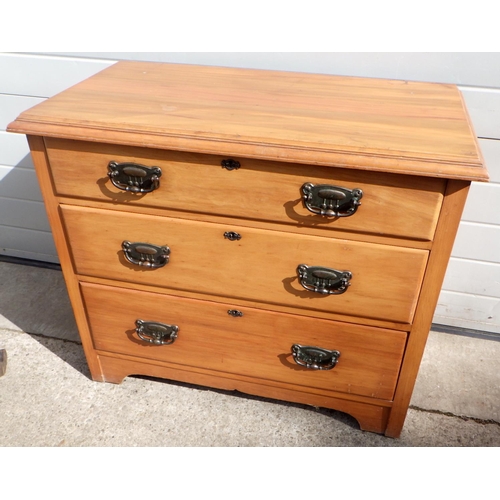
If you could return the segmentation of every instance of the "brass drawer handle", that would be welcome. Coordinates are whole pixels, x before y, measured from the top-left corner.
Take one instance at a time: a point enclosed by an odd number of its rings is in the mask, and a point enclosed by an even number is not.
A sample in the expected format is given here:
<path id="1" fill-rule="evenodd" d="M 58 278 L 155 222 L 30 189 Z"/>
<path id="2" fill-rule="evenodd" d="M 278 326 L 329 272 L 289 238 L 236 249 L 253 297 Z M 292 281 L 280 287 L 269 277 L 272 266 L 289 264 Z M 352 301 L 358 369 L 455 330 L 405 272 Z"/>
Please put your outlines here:
<path id="1" fill-rule="evenodd" d="M 152 268 L 160 268 L 166 265 L 169 261 L 170 250 L 168 246 L 158 246 L 147 243 L 143 243 L 137 242 L 133 243 L 129 241 L 122 241 L 122 248 L 125 257 L 131 264 Z"/>
<path id="2" fill-rule="evenodd" d="M 291 349 L 294 360 L 297 364 L 310 369 L 321 370 L 332 370 L 336 365 L 340 356 L 340 352 L 336 350 L 328 350 L 313 346 L 304 346 L 297 344 L 293 344 Z"/>
<path id="3" fill-rule="evenodd" d="M 311 183 L 304 183 L 301 189 L 305 206 L 312 213 L 330 217 L 347 217 L 353 215 L 361 204 L 360 201 L 363 195 L 362 190 L 357 188 L 351 190 L 346 188 L 325 184 L 315 185 Z"/>
<path id="4" fill-rule="evenodd" d="M 131 162 L 119 163 L 112 161 L 108 165 L 108 175 L 114 186 L 121 190 L 136 193 L 149 193 L 159 188 L 159 179 L 163 173 L 159 167 L 148 167 Z"/>
<path id="5" fill-rule="evenodd" d="M 297 267 L 297 272 L 300 283 L 306 290 L 322 294 L 336 295 L 345 293 L 350 285 L 349 281 L 352 277 L 352 273 L 349 271 L 340 271 L 329 268 L 317 266 L 309 266 L 302 264 Z"/>
<path id="6" fill-rule="evenodd" d="M 171 325 L 155 322 L 144 321 L 138 318 L 135 323 L 136 325 L 136 332 L 139 338 L 143 341 L 157 345 L 170 345 L 177 339 L 179 328 L 177 325 Z"/>

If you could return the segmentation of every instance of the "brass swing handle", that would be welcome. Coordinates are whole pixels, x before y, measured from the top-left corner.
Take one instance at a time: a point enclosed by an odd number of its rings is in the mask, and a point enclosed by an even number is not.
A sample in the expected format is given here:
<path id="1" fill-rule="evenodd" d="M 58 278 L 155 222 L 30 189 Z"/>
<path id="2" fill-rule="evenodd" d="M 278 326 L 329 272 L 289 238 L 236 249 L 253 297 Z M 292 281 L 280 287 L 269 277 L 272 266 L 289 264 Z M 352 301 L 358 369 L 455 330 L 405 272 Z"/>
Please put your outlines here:
<path id="1" fill-rule="evenodd" d="M 297 344 L 293 344 L 291 347 L 292 355 L 295 362 L 299 365 L 310 369 L 321 370 L 332 370 L 336 365 L 340 356 L 340 352 L 336 350 L 329 350 L 313 346 L 304 346 Z"/>
<path id="2" fill-rule="evenodd" d="M 112 160 L 108 165 L 108 176 L 115 187 L 122 190 L 134 193 L 149 193 L 160 187 L 159 179 L 163 173 L 159 167 L 149 167 L 135 163 L 129 162 L 119 163 Z"/>
<path id="3" fill-rule="evenodd" d="M 156 345 L 170 345 L 177 339 L 179 328 L 177 325 L 171 325 L 155 322 L 144 321 L 138 318 L 135 323 L 136 325 L 136 332 L 139 338 L 144 341 Z"/>
<path id="4" fill-rule="evenodd" d="M 122 248 L 125 258 L 131 263 L 135 265 L 156 269 L 164 266 L 169 262 L 170 248 L 167 246 L 159 246 L 146 243 L 123 241 L 122 244 Z"/>
<path id="5" fill-rule="evenodd" d="M 360 188 L 353 189 L 349 189 L 332 185 L 323 184 L 315 185 L 312 183 L 304 183 L 301 188 L 304 203 L 307 209 L 312 213 L 330 217 L 347 217 L 353 215 L 361 204 L 360 200 L 364 194 Z"/>
<path id="6" fill-rule="evenodd" d="M 338 295 L 346 292 L 351 283 L 349 281 L 352 277 L 351 271 L 339 271 L 331 268 L 316 266 L 309 266 L 302 264 L 297 267 L 297 272 L 300 283 L 306 290 L 326 295 Z"/>

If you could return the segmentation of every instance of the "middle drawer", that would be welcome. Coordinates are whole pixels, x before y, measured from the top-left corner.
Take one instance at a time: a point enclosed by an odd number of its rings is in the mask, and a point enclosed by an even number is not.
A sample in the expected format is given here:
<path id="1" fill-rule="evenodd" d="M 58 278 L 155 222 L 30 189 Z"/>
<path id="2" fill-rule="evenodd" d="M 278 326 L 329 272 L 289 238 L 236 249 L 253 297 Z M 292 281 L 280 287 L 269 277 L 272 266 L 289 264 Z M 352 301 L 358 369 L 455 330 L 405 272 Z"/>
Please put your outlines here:
<path id="1" fill-rule="evenodd" d="M 373 318 L 403 323 L 411 323 L 429 252 L 423 250 L 244 227 L 66 205 L 61 205 L 61 210 L 77 274 L 106 278 L 224 297 L 229 297 L 357 317 Z M 151 246 L 168 247 L 167 263 L 157 268 L 140 265 L 141 259 L 145 262 L 156 257 Z M 341 283 L 331 273 L 345 277 Z M 342 289 L 342 282 L 350 284 Z M 307 267 L 305 277 L 302 265 Z"/>

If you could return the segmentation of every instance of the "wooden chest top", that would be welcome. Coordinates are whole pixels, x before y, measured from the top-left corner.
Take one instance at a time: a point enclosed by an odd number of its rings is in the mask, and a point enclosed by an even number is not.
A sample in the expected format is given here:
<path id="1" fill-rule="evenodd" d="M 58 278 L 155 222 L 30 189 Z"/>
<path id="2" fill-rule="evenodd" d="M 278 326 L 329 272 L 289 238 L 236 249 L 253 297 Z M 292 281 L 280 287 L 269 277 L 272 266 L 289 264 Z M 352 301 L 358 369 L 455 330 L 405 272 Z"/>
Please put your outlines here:
<path id="1" fill-rule="evenodd" d="M 237 155 L 251 158 L 428 176 L 480 181 L 488 179 L 460 92 L 454 85 L 284 72 L 122 61 L 25 112 L 8 127 L 9 131 L 27 134 L 206 153 Z"/>

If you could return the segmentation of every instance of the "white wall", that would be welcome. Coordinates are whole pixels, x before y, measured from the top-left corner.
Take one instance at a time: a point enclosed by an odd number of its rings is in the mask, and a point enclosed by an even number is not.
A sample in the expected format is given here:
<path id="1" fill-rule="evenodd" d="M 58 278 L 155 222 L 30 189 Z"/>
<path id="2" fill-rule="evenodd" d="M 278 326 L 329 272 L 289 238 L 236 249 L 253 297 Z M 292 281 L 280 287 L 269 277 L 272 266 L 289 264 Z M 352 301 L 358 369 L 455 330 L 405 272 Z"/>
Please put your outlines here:
<path id="1" fill-rule="evenodd" d="M 440 82 L 458 84 L 463 94 L 492 179 L 489 184 L 473 183 L 434 319 L 435 323 L 500 333 L 500 53 L 127 53 L 103 53 L 62 53 L 0 54 L 0 254 L 57 262 L 57 258 L 30 158 L 25 138 L 4 132 L 6 125 L 23 110 L 93 74 L 119 59 L 127 59 L 268 69 Z"/>
<path id="2" fill-rule="evenodd" d="M 112 61 L 90 60 L 82 58 L 50 57 L 40 55 L 0 54 L 0 255 L 4 255 L 50 262 L 58 262 L 54 244 L 30 155 L 26 138 L 20 135 L 7 133 L 6 128 L 20 113 L 45 99 L 90 76 L 112 63 Z"/>

